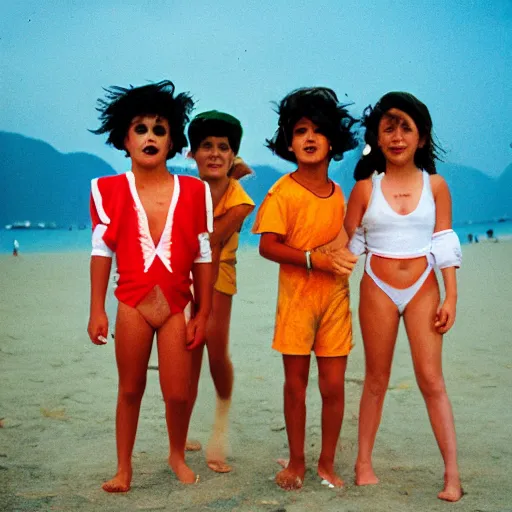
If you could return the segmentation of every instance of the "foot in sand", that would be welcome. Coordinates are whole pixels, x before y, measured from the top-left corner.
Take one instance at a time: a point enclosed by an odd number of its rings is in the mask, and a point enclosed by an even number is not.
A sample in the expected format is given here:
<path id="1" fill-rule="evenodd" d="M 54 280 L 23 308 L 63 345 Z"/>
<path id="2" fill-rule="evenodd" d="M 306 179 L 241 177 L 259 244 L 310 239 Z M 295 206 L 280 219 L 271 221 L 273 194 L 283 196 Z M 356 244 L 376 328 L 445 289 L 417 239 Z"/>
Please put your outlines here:
<path id="1" fill-rule="evenodd" d="M 372 463 L 356 463 L 355 470 L 355 481 L 356 485 L 360 486 L 369 485 L 374 485 L 379 483 L 379 480 L 376 475 L 371 464 Z"/>
<path id="2" fill-rule="evenodd" d="M 464 492 L 461 486 L 460 479 L 458 475 L 452 478 L 445 475 L 445 482 L 444 489 L 438 494 L 438 498 L 445 501 L 452 502 L 456 502 L 460 500 L 464 494 Z"/>
<path id="3" fill-rule="evenodd" d="M 199 477 L 195 474 L 193 470 L 187 466 L 183 458 L 173 457 L 172 454 L 169 458 L 169 465 L 176 476 L 181 483 L 186 484 L 192 484 L 197 483 Z"/>
<path id="4" fill-rule="evenodd" d="M 228 473 L 232 471 L 232 467 L 229 465 L 224 461 L 220 460 L 212 460 L 208 459 L 207 462 L 208 467 L 213 471 L 219 473 Z"/>
<path id="5" fill-rule="evenodd" d="M 275 482 L 284 490 L 296 490 L 302 488 L 305 472 L 305 468 L 301 468 L 295 469 L 290 467 L 286 467 L 286 468 L 278 472 L 275 478 Z"/>
<path id="6" fill-rule="evenodd" d="M 196 451 L 200 451 L 202 448 L 202 446 L 200 442 L 196 440 L 187 440 L 186 443 L 185 447 L 185 451 L 192 451 L 192 452 Z"/>
<path id="7" fill-rule="evenodd" d="M 227 444 L 226 433 L 226 428 L 214 428 L 214 431 L 206 449 L 206 458 L 208 467 L 212 470 L 218 473 L 227 473 L 231 471 L 232 467 L 226 463 Z"/>
<path id="8" fill-rule="evenodd" d="M 128 492 L 130 489 L 132 475 L 131 471 L 119 471 L 111 480 L 107 481 L 102 484 L 102 489 L 107 492 L 116 493 Z"/>
<path id="9" fill-rule="evenodd" d="M 334 472 L 334 468 L 325 466 L 319 464 L 317 470 L 318 476 L 322 479 L 322 484 L 330 487 L 331 488 L 335 487 L 340 488 L 344 486 L 344 481 Z"/>

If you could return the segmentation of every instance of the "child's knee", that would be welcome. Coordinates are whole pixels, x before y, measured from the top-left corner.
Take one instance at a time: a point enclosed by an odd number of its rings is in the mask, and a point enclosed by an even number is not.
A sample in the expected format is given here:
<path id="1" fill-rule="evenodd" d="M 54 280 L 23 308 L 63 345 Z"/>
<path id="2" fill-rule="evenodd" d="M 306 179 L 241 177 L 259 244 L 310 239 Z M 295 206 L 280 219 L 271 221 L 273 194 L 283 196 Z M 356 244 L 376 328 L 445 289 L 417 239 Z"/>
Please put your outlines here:
<path id="1" fill-rule="evenodd" d="M 285 393 L 287 396 L 297 400 L 305 400 L 306 398 L 307 381 L 302 381 L 304 380 L 296 378 L 294 379 L 288 379 L 285 381 L 284 388 Z"/>
<path id="2" fill-rule="evenodd" d="M 130 404 L 135 404 L 139 403 L 142 399 L 144 393 L 145 387 L 145 382 L 135 386 L 120 386 L 119 391 L 119 399 L 125 403 Z"/>
<path id="3" fill-rule="evenodd" d="M 439 397 L 445 394 L 446 390 L 444 380 L 442 376 L 429 373 L 425 373 L 423 374 L 418 374 L 417 379 L 418 385 L 422 394 L 426 398 L 434 398 Z"/>

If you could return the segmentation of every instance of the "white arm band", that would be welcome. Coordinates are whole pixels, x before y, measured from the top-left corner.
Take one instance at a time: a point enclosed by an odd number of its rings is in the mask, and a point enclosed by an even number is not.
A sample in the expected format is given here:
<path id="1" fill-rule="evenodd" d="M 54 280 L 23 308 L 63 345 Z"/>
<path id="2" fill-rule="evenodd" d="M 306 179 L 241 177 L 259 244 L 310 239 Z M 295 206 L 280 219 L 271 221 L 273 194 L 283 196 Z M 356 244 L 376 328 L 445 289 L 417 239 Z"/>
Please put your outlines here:
<path id="1" fill-rule="evenodd" d="M 212 263 L 212 255 L 211 248 L 209 240 L 209 233 L 202 233 L 198 235 L 199 243 L 199 251 L 198 255 L 194 261 L 194 263 Z"/>
<path id="2" fill-rule="evenodd" d="M 451 229 L 447 229 L 433 234 L 432 239 L 431 252 L 434 257 L 436 265 L 440 269 L 451 267 L 460 267 L 462 260 L 462 253 L 459 239 L 456 233 Z"/>
<path id="3" fill-rule="evenodd" d="M 95 228 L 92 235 L 92 249 L 91 256 L 100 256 L 112 258 L 114 252 L 104 243 L 103 236 L 107 228 L 107 226 L 103 224 L 98 224 Z"/>
<path id="4" fill-rule="evenodd" d="M 348 248 L 354 255 L 359 256 L 366 252 L 366 246 L 364 232 L 363 228 L 361 226 L 357 228 L 349 242 Z"/>

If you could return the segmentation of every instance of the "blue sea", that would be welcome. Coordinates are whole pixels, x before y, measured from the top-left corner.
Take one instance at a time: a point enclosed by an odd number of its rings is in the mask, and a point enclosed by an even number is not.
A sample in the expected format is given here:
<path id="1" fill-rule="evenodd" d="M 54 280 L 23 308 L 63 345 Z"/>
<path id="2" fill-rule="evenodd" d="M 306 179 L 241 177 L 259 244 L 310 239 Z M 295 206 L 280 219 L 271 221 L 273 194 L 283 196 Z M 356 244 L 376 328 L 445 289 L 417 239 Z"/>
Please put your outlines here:
<path id="1" fill-rule="evenodd" d="M 70 230 L 59 229 L 51 230 L 10 230 L 0 229 L 0 254 L 12 253 L 14 239 L 19 241 L 19 254 L 39 252 L 60 252 L 89 251 L 91 244 L 91 230 L 90 228 L 83 230 L 74 229 Z M 477 235 L 480 242 L 487 238 L 486 231 L 492 229 L 496 238 L 505 237 L 510 239 L 512 235 L 512 221 L 492 222 L 467 224 L 454 227 L 462 244 L 468 243 L 468 234 Z M 251 234 L 246 226 L 240 237 L 240 245 L 257 245 L 259 237 Z"/>

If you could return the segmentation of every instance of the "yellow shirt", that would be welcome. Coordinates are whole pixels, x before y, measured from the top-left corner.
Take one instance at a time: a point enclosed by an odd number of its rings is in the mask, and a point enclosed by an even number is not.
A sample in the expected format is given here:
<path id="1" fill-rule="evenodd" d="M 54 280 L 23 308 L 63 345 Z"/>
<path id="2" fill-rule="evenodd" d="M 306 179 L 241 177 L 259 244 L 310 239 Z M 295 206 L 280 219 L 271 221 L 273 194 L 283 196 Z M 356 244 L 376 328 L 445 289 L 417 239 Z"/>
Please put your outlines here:
<path id="1" fill-rule="evenodd" d="M 329 242 L 335 238 L 343 227 L 345 204 L 343 194 L 339 185 L 335 184 L 333 192 L 328 198 L 321 198 L 298 183 L 291 175 L 287 173 L 273 185 L 259 209 L 253 229 L 253 233 L 260 234 L 268 232 L 283 235 L 285 245 L 304 251 L 313 249 Z M 278 298 L 278 313 L 296 315 L 308 308 L 317 309 L 325 300 L 348 288 L 348 278 L 320 271 L 308 272 L 306 268 L 290 264 L 280 264 Z"/>
<path id="2" fill-rule="evenodd" d="M 254 206 L 254 202 L 251 198 L 245 191 L 239 181 L 231 178 L 228 187 L 226 191 L 217 205 L 214 210 L 214 219 L 215 219 L 223 215 L 230 209 L 236 206 L 245 204 Z M 239 240 L 239 232 L 235 232 L 226 242 L 221 251 L 220 260 L 222 262 L 236 264 L 236 252 L 238 248 Z"/>

